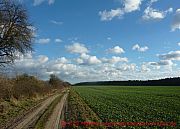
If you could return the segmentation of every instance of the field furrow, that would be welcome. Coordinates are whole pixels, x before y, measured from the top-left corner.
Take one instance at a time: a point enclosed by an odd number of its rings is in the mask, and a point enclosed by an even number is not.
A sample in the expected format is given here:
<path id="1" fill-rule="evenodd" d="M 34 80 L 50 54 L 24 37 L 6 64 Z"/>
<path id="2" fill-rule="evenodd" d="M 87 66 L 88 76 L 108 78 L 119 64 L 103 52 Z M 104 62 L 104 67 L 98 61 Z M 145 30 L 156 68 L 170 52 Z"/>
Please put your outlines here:
<path id="1" fill-rule="evenodd" d="M 179 99 L 180 95 L 180 88 L 178 87 L 135 87 L 137 86 L 131 87 L 112 87 L 114 86 L 105 87 L 101 86 L 87 87 L 83 86 L 85 87 L 75 87 L 73 88 L 78 94 L 87 104 L 98 116 L 103 122 L 175 122 L 179 127 L 180 123 L 180 103 Z M 166 128 L 176 128 L 174 127 L 170 127 L 170 126 Z M 143 128 L 147 128 L 149 127 L 145 127 Z"/>

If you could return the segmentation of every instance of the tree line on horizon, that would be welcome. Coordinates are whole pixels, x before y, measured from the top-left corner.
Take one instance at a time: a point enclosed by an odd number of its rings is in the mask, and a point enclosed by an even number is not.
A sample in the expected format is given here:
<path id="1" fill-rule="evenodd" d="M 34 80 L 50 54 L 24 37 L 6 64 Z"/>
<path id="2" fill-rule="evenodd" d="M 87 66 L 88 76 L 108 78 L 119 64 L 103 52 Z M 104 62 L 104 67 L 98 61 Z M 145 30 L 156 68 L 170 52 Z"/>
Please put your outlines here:
<path id="1" fill-rule="evenodd" d="M 156 80 L 144 80 L 146 81 L 140 80 L 136 80 L 120 81 L 105 81 L 89 82 L 83 82 L 74 84 L 74 86 L 91 86 L 102 85 L 107 86 L 105 85 L 110 86 L 180 86 L 180 77 L 177 77 L 173 78 L 168 78 Z"/>

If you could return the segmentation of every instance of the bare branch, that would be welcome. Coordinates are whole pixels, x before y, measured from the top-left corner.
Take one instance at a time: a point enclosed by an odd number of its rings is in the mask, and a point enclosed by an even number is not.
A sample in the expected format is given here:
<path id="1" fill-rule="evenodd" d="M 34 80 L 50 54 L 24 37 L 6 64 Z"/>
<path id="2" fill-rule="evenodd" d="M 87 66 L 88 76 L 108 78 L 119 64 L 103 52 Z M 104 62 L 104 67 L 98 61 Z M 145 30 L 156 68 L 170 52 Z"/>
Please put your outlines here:
<path id="1" fill-rule="evenodd" d="M 18 52 L 22 54 L 24 54 L 29 51 L 30 51 L 34 50 L 32 48 L 33 30 L 30 29 L 29 26 L 33 26 L 29 23 L 26 10 L 21 5 L 14 1 L 4 0 L 0 0 L 0 67 L 1 65 L 1 64 L 12 63 L 16 58 L 15 54 L 14 53 Z"/>

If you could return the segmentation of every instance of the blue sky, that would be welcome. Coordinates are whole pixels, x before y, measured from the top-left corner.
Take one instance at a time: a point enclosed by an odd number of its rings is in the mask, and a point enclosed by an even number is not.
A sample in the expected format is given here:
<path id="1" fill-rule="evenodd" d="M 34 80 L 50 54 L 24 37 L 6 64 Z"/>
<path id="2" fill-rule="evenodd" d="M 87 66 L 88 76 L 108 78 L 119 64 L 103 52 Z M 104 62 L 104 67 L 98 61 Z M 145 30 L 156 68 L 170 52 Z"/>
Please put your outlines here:
<path id="1" fill-rule="evenodd" d="M 30 20 L 33 24 L 35 30 L 34 34 L 35 38 L 34 43 L 34 52 L 21 57 L 15 64 L 15 68 L 21 73 L 26 72 L 30 74 L 37 74 L 40 78 L 47 79 L 52 72 L 65 80 L 74 83 L 82 81 L 112 80 L 151 79 L 180 76 L 180 69 L 179 65 L 180 55 L 180 4 L 178 0 L 96 0 L 20 0 L 25 6 L 27 8 Z"/>

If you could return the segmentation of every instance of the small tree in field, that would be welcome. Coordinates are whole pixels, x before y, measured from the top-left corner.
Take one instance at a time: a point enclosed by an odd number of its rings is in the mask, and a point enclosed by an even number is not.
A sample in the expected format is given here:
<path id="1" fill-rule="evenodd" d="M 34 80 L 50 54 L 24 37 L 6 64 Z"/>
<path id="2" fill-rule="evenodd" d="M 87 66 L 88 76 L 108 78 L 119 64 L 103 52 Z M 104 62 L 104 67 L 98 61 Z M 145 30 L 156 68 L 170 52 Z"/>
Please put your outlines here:
<path id="1" fill-rule="evenodd" d="M 18 4 L 18 2 L 17 1 L 9 0 L 0 0 L 0 66 L 4 66 L 6 64 L 13 63 L 17 56 L 16 55 L 17 53 L 24 54 L 29 51 L 32 51 L 32 47 L 33 31 L 32 26 L 29 22 L 28 19 L 27 12 L 23 7 L 22 5 Z"/>

